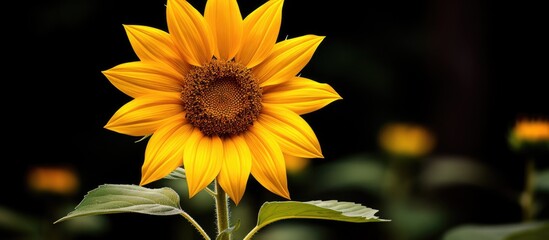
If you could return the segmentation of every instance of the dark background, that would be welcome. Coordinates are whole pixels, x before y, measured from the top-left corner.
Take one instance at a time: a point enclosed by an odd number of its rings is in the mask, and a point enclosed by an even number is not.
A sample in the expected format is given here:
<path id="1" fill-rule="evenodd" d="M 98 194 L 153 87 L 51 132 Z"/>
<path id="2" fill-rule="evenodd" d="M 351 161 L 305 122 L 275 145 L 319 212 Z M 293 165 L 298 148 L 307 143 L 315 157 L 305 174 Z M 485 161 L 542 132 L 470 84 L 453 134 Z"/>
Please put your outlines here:
<path id="1" fill-rule="evenodd" d="M 532 3 L 497 1 L 307 1 L 285 0 L 280 39 L 310 34 L 327 36 L 301 75 L 330 85 L 344 98 L 304 117 L 315 131 L 321 143 L 325 159 L 313 162 L 319 166 L 352 154 L 378 151 L 377 134 L 380 127 L 389 120 L 419 123 L 432 129 L 438 139 L 433 154 L 465 157 L 486 164 L 502 179 L 501 186 L 512 190 L 521 189 L 523 182 L 523 164 L 507 146 L 507 133 L 519 117 L 549 117 L 547 78 L 546 15 L 542 7 Z M 47 0 L 30 2 L 4 9 L 14 13 L 5 23 L 3 76 L 3 173 L 1 178 L 4 188 L 0 198 L 0 206 L 30 216 L 40 216 L 50 224 L 67 213 L 52 211 L 51 206 L 59 202 L 78 203 L 86 192 L 103 183 L 138 184 L 146 142 L 134 143 L 136 138 L 115 133 L 102 128 L 113 113 L 130 99 L 110 84 L 100 72 L 121 63 L 137 60 L 126 37 L 122 24 L 139 24 L 167 30 L 165 19 L 165 1 L 94 0 Z M 491 201 L 492 195 L 474 192 L 452 191 L 459 200 L 444 196 L 435 196 L 450 208 L 460 207 L 463 215 L 452 223 L 475 222 L 496 223 L 514 221 L 521 218 L 514 203 Z M 189 224 L 180 217 L 129 215 L 108 215 L 109 227 L 106 233 L 82 236 L 78 239 L 140 236 L 153 232 L 161 239 L 183 239 L 171 232 Z M 35 166 L 69 166 L 80 175 L 79 193 L 69 197 L 40 195 L 29 191 L 26 182 L 26 171 Z M 378 216 L 385 217 L 380 200 L 365 194 L 339 192 L 331 196 L 300 194 L 302 184 L 294 187 L 290 181 L 290 190 L 297 201 L 320 197 L 338 197 L 342 200 L 356 201 L 380 210 Z M 384 239 L 384 225 L 310 221 L 312 225 L 333 227 L 349 233 L 367 234 L 369 239 Z M 245 196 L 251 203 L 266 200 L 281 200 L 252 182 Z M 263 1 L 239 1 L 243 17 L 259 6 Z M 12 231 L 0 229 L 10 239 L 27 239 Z M 192 4 L 202 13 L 205 1 L 192 0 Z M 213 216 L 205 215 L 204 221 L 214 222 Z M 315 185 L 315 179 L 308 179 L 306 184 Z M 440 230 L 431 237 L 437 240 Z"/>

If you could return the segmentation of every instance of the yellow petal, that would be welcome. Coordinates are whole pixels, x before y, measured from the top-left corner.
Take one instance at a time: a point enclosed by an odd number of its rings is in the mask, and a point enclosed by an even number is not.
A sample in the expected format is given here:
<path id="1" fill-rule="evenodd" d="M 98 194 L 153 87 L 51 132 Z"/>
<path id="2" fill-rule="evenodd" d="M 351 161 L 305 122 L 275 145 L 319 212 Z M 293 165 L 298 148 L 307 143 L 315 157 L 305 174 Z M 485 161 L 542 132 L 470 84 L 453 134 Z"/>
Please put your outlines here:
<path id="1" fill-rule="evenodd" d="M 148 62 L 155 62 L 163 64 L 178 72 L 180 75 L 184 75 L 190 68 L 189 64 L 182 60 L 175 45 L 167 32 L 154 28 L 146 26 L 134 25 L 124 25 L 128 38 L 134 51 L 141 61 Z"/>
<path id="2" fill-rule="evenodd" d="M 189 197 L 191 198 L 210 184 L 217 176 L 221 170 L 223 153 L 223 141 L 217 136 L 212 137 L 204 136 L 197 127 L 194 129 L 186 143 L 184 149 L 184 158 L 183 162 L 186 173 L 187 182 L 189 190 Z"/>
<path id="3" fill-rule="evenodd" d="M 252 165 L 252 156 L 245 139 L 239 136 L 235 136 L 223 140 L 224 144 L 224 159 L 222 167 L 218 177 L 218 182 L 225 191 L 235 203 L 237 206 L 244 194 L 251 169 Z"/>
<path id="4" fill-rule="evenodd" d="M 277 43 L 273 49 L 272 54 L 253 70 L 253 72 L 262 87 L 276 84 L 287 81 L 298 74 L 306 65 L 309 62 L 317 48 L 321 42 L 325 37 L 324 36 L 306 35 L 299 37 L 285 40 Z"/>
<path id="5" fill-rule="evenodd" d="M 171 118 L 154 133 L 148 142 L 145 153 L 145 160 L 142 167 L 142 175 L 140 185 L 144 185 L 162 178 L 169 174 L 178 167 L 182 166 L 183 162 L 183 147 L 193 128 L 190 124 L 187 123 L 182 113 Z"/>
<path id="6" fill-rule="evenodd" d="M 288 109 L 300 115 L 312 112 L 322 108 L 332 102 L 343 98 L 329 85 L 324 83 L 320 83 L 303 77 L 294 77 L 294 78 L 281 84 L 276 85 L 269 87 L 263 89 L 263 102 L 269 104 L 277 105 Z"/>
<path id="7" fill-rule="evenodd" d="M 244 27 L 242 47 L 236 57 L 236 60 L 249 68 L 252 68 L 263 61 L 271 52 L 277 40 L 281 24 L 283 0 L 272 0 L 267 2 L 255 10 L 244 19 Z"/>
<path id="8" fill-rule="evenodd" d="M 243 135 L 252 154 L 252 165 L 251 172 L 255 179 L 263 186 L 270 191 L 278 195 L 287 199 L 290 199 L 289 189 L 288 191 L 285 163 L 284 157 L 280 148 L 273 135 L 263 129 L 259 129 L 254 125 Z"/>
<path id="9" fill-rule="evenodd" d="M 167 93 L 163 94 L 157 94 L 145 95 L 135 99 L 125 104 L 118 110 L 115 113 L 104 127 L 108 129 L 116 132 L 133 136 L 145 136 L 153 133 L 170 117 L 180 114 L 184 115 L 180 95 L 180 93 Z"/>
<path id="10" fill-rule="evenodd" d="M 168 0 L 167 7 L 167 23 L 170 34 L 179 52 L 190 65 L 201 66 L 210 61 L 214 53 L 215 46 L 215 42 L 208 24 L 204 18 L 191 4 L 184 0 Z"/>
<path id="11" fill-rule="evenodd" d="M 128 63 L 123 63 L 102 72 L 107 78 L 116 88 L 133 98 L 137 98 L 144 95 L 159 92 L 181 92 L 182 78 L 178 73 L 174 71 L 157 64 L 140 62 L 130 62 Z"/>
<path id="12" fill-rule="evenodd" d="M 265 128 L 267 131 L 271 132 L 280 146 L 283 152 L 294 156 L 306 158 L 323 158 L 318 140 L 314 132 L 307 122 L 297 114 L 282 107 L 269 104 L 263 104 L 263 108 L 262 113 L 254 124 L 259 129 Z"/>
<path id="13" fill-rule="evenodd" d="M 213 36 L 216 38 L 217 46 L 215 55 L 218 59 L 229 60 L 233 58 L 239 50 L 242 39 L 243 26 L 243 22 L 240 10 L 236 0 L 209 0 L 206 4 L 204 15 L 204 17 L 212 29 Z"/>

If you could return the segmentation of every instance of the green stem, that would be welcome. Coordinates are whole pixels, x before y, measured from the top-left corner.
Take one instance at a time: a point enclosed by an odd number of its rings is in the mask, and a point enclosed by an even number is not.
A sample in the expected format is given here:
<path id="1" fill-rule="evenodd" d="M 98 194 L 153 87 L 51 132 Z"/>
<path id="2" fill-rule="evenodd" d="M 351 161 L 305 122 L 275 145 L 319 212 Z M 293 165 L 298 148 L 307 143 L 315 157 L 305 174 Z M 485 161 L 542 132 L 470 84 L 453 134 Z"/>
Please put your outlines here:
<path id="1" fill-rule="evenodd" d="M 217 222 L 218 234 L 219 240 L 231 240 L 231 233 L 226 231 L 229 227 L 229 221 L 228 198 L 225 192 L 216 180 L 215 185 L 216 197 L 215 195 L 216 205 Z"/>
<path id="2" fill-rule="evenodd" d="M 189 214 L 185 212 L 182 212 L 181 215 L 189 221 L 198 231 L 203 237 L 206 240 L 210 240 L 210 238 L 204 230 Z"/>
<path id="3" fill-rule="evenodd" d="M 389 156 L 389 162 L 387 178 L 387 190 L 388 198 L 392 200 L 405 200 L 409 195 L 413 184 L 414 178 L 411 168 L 414 167 L 410 164 L 415 163 L 410 159 L 405 159 L 400 156 Z M 415 161 L 418 159 L 412 159 Z"/>
<path id="4" fill-rule="evenodd" d="M 525 222 L 533 220 L 534 216 L 533 206 L 534 200 L 534 196 L 535 174 L 535 162 L 533 159 L 529 159 L 526 161 L 525 172 L 525 185 L 523 191 L 521 195 L 521 204 L 523 212 L 523 221 Z"/>
<path id="5" fill-rule="evenodd" d="M 255 226 L 243 239 L 244 240 L 251 240 L 254 235 L 260 228 L 259 226 Z"/>

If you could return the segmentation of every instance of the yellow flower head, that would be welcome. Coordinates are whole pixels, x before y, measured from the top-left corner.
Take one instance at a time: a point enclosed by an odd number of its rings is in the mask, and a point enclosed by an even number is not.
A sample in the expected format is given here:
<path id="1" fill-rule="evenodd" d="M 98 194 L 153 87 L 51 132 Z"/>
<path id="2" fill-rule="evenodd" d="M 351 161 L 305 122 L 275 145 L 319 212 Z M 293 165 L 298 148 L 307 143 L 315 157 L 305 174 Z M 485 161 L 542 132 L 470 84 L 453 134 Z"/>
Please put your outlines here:
<path id="1" fill-rule="evenodd" d="M 289 155 L 285 155 L 285 162 L 287 171 L 290 173 L 298 174 L 299 173 L 309 166 L 311 159 L 307 158 L 298 157 Z"/>
<path id="2" fill-rule="evenodd" d="M 549 121 L 542 120 L 538 119 L 532 120 L 524 119 L 526 120 L 519 120 L 514 127 L 513 132 L 516 138 L 526 141 L 538 141 L 549 140 Z"/>
<path id="3" fill-rule="evenodd" d="M 139 60 L 118 65 L 102 72 L 113 85 L 133 99 L 118 110 L 104 127 L 110 130 L 133 136 L 151 136 L 147 144 L 140 185 L 144 185 L 164 177 L 179 166 L 185 167 L 190 198 L 206 187 L 215 179 L 237 205 L 243 196 L 250 173 L 264 188 L 289 200 L 284 155 L 308 158 L 322 158 L 320 144 L 312 129 L 300 115 L 317 110 L 342 97 L 329 85 L 298 76 L 324 38 L 323 36 L 306 35 L 277 42 L 281 21 L 283 0 L 269 0 L 243 19 L 236 0 L 208 0 L 203 15 L 185 0 L 167 0 L 167 31 L 140 25 L 124 25 L 131 45 Z"/>
<path id="4" fill-rule="evenodd" d="M 522 149 L 528 147 L 540 148 L 549 149 L 549 121 L 541 119 L 522 119 L 517 121 L 515 125 L 512 129 L 510 135 L 509 141 L 512 147 L 516 149 Z"/>
<path id="5" fill-rule="evenodd" d="M 76 192 L 79 186 L 79 181 L 76 173 L 72 169 L 63 167 L 34 167 L 28 171 L 27 178 L 27 183 L 31 190 L 41 192 L 48 192 L 62 194 L 71 194 Z"/>
<path id="6" fill-rule="evenodd" d="M 383 150 L 394 155 L 410 157 L 420 157 L 429 153 L 434 146 L 435 142 L 434 137 L 430 131 L 424 127 L 419 125 L 407 123 L 390 123 L 382 127 L 379 136 L 379 143 Z"/>

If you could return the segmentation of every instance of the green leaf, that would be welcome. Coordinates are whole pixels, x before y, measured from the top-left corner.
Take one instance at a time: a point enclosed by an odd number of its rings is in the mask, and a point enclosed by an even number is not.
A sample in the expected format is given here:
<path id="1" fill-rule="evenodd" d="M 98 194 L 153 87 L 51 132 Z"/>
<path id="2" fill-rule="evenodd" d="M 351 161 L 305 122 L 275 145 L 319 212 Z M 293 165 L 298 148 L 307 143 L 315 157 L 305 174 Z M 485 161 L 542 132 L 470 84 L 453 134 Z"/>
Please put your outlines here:
<path id="1" fill-rule="evenodd" d="M 534 227 L 530 229 L 518 232 L 519 233 L 512 234 L 508 237 L 504 239 L 507 240 L 545 240 L 549 239 L 549 224 L 545 223 L 545 224 L 538 227 Z"/>
<path id="2" fill-rule="evenodd" d="M 180 206 L 179 195 L 173 189 L 166 187 L 158 189 L 151 189 L 139 186 L 133 185 L 104 184 L 93 190 L 89 191 L 82 201 L 76 206 L 75 210 L 53 223 L 57 223 L 69 219 L 82 216 L 119 213 L 139 213 L 153 215 L 174 215 L 184 213 Z"/>
<path id="3" fill-rule="evenodd" d="M 537 240 L 548 239 L 549 231 L 549 223 L 545 222 L 529 222 L 527 223 L 518 223 L 494 225 L 464 225 L 451 229 L 443 235 L 443 240 L 467 240 L 472 239 L 495 240 Z"/>
<path id="4" fill-rule="evenodd" d="M 186 179 L 186 173 L 184 168 L 179 167 L 172 171 L 171 173 L 164 177 L 164 179 L 176 180 L 177 179 Z"/>
<path id="5" fill-rule="evenodd" d="M 315 191 L 323 192 L 339 190 L 352 187 L 353 188 L 361 189 L 375 193 L 381 192 L 381 189 L 380 179 L 385 179 L 386 167 L 382 160 L 365 154 L 358 154 L 334 161 L 320 167 L 317 172 L 318 176 L 316 179 L 317 183 L 313 187 Z M 341 174 L 343 172 L 346 174 Z"/>
<path id="6" fill-rule="evenodd" d="M 28 215 L 22 212 L 14 211 L 14 209 L 7 208 L 0 205 L 0 231 L 6 229 L 14 231 L 23 233 L 32 234 L 36 233 L 39 228 L 41 223 L 39 218 L 36 216 Z"/>
<path id="7" fill-rule="evenodd" d="M 370 222 L 376 222 L 389 221 L 391 220 L 379 219 L 375 214 L 378 210 L 373 209 L 362 206 L 362 205 L 350 202 L 340 202 L 336 200 L 322 201 L 319 200 L 315 201 L 302 202 L 294 201 L 265 202 L 259 210 L 257 228 L 260 228 L 273 222 L 285 219 L 303 218 L 312 219 L 319 219 L 359 223 Z"/>
<path id="8" fill-rule="evenodd" d="M 407 199 L 397 198 L 386 202 L 384 206 L 386 210 L 383 212 L 393 219 L 399 219 L 392 222 L 388 228 L 389 231 L 394 232 L 395 236 L 400 236 L 409 239 L 428 239 L 435 232 L 439 232 L 445 229 L 448 223 L 448 219 L 449 215 L 440 207 L 427 201 L 423 201 L 420 199 Z"/>
<path id="9" fill-rule="evenodd" d="M 482 163 L 481 162 L 466 158 L 453 156 L 440 156 L 433 159 L 422 169 L 423 181 L 426 187 L 434 189 L 437 188 L 444 188 L 450 186 L 476 186 L 486 188 L 491 188 L 496 186 L 496 184 L 500 182 L 499 176 L 494 173 L 493 169 Z"/>

